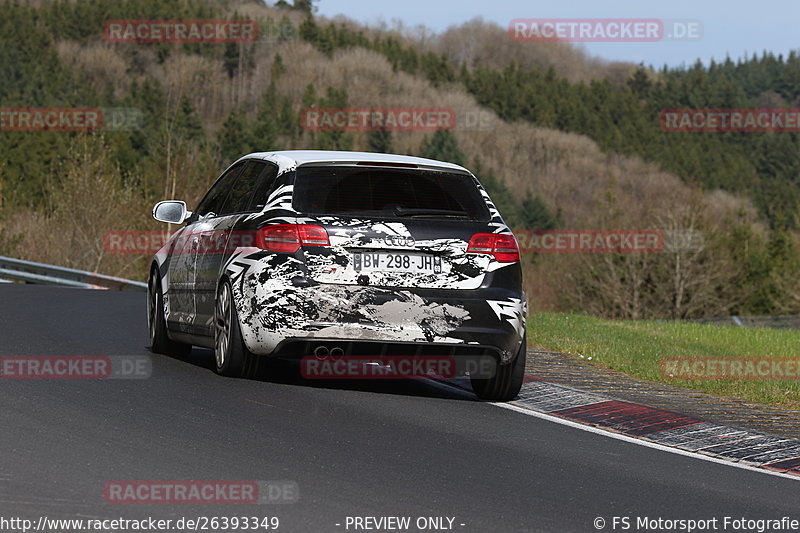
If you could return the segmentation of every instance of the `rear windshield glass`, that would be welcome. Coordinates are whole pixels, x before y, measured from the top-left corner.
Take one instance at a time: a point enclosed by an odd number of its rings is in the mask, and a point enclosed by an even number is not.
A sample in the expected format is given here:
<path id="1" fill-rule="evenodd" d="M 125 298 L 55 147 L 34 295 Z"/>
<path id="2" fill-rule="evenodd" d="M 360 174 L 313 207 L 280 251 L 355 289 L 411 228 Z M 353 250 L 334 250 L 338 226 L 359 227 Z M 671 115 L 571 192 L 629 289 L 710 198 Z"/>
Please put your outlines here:
<path id="1" fill-rule="evenodd" d="M 465 174 L 402 168 L 336 166 L 318 166 L 314 167 L 300 167 L 297 171 L 293 199 L 295 209 L 305 214 L 355 215 L 364 214 L 388 218 L 411 216 L 437 218 L 464 218 L 483 221 L 490 218 L 488 209 L 472 177 Z"/>

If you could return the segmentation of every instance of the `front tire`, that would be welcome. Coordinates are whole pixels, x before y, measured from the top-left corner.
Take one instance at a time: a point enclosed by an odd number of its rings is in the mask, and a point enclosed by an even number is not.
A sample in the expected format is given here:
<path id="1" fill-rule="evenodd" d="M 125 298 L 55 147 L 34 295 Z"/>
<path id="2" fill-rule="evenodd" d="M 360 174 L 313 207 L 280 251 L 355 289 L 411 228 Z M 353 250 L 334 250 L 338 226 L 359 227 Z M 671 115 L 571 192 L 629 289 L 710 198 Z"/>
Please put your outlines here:
<path id="1" fill-rule="evenodd" d="M 157 268 L 152 269 L 148 285 L 148 325 L 150 334 L 151 346 L 152 352 L 180 358 L 184 358 L 188 356 L 192 349 L 192 345 L 174 341 L 168 337 L 164 313 L 164 306 L 161 285 L 159 281 L 159 273 Z"/>
<path id="2" fill-rule="evenodd" d="M 483 400 L 505 402 L 514 399 L 518 394 L 523 383 L 526 360 L 527 344 L 525 335 L 515 359 L 511 364 L 503 365 L 496 365 L 495 374 L 492 378 L 470 378 L 471 383 L 473 390 L 477 396 Z"/>
<path id="3" fill-rule="evenodd" d="M 253 376 L 257 373 L 258 358 L 248 350 L 243 341 L 239 324 L 238 315 L 232 296 L 232 290 L 230 284 L 227 280 L 220 284 L 217 294 L 214 317 L 215 337 L 215 371 L 221 375 L 232 377 L 248 377 Z"/>

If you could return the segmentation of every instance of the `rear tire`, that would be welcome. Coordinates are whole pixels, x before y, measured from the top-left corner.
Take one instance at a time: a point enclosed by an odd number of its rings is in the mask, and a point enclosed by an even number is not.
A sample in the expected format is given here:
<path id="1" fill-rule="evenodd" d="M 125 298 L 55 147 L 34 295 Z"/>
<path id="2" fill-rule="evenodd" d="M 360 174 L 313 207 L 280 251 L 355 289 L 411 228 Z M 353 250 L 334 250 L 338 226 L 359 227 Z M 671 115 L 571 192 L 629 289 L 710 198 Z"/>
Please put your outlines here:
<path id="1" fill-rule="evenodd" d="M 527 343 L 525 335 L 518 352 L 513 362 L 506 365 L 496 365 L 494 377 L 488 378 L 470 378 L 471 383 L 474 393 L 483 400 L 505 402 L 514 399 L 518 394 L 523 383 L 526 360 Z"/>
<path id="2" fill-rule="evenodd" d="M 243 341 L 240 328 L 236 307 L 233 301 L 230 283 L 226 280 L 219 287 L 216 298 L 214 319 L 215 337 L 214 348 L 215 358 L 215 371 L 221 375 L 232 377 L 252 377 L 257 375 L 259 358 L 248 350 Z"/>
<path id="3" fill-rule="evenodd" d="M 174 341 L 168 337 L 164 313 L 164 306 L 161 285 L 159 281 L 160 278 L 158 270 L 154 268 L 151 273 L 148 285 L 148 325 L 150 334 L 151 346 L 152 352 L 180 358 L 185 358 L 191 353 L 192 345 Z"/>

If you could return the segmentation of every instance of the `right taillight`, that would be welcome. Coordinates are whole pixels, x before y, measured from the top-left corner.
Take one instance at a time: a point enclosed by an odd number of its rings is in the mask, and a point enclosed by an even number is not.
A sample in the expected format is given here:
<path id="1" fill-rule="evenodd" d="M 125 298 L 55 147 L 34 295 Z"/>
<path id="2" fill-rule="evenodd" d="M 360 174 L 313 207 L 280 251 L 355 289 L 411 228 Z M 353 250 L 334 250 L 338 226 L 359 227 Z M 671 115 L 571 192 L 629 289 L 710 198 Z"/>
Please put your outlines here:
<path id="1" fill-rule="evenodd" d="M 256 242 L 258 247 L 268 251 L 286 253 L 295 253 L 301 246 L 329 246 L 330 244 L 327 232 L 322 226 L 289 224 L 278 224 L 263 227 L 258 232 Z"/>
<path id="2" fill-rule="evenodd" d="M 477 233 L 472 236 L 468 245 L 466 252 L 469 253 L 490 254 L 499 262 L 518 262 L 520 258 L 519 250 L 516 240 L 513 235 L 486 233 Z"/>

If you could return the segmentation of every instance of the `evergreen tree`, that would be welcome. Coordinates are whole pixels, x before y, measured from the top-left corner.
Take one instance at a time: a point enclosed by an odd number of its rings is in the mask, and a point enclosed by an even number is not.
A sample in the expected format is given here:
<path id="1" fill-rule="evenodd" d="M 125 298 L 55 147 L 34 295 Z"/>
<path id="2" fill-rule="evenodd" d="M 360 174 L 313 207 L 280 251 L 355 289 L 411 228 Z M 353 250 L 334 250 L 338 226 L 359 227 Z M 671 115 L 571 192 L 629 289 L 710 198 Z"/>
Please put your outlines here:
<path id="1" fill-rule="evenodd" d="M 632 92 L 641 98 L 643 98 L 647 96 L 652 85 L 647 69 L 645 69 L 643 65 L 640 65 L 634 72 L 629 79 L 627 83 Z"/>
<path id="2" fill-rule="evenodd" d="M 284 42 L 292 40 L 297 37 L 297 30 L 289 18 L 283 16 L 280 21 L 278 25 L 278 42 Z"/>
<path id="3" fill-rule="evenodd" d="M 293 4 L 292 9 L 304 12 L 310 17 L 316 10 L 316 6 L 314 6 L 314 0 L 294 0 Z"/>
<path id="4" fill-rule="evenodd" d="M 244 115 L 241 109 L 234 109 L 223 124 L 222 129 L 219 135 L 219 146 L 222 159 L 227 162 L 232 161 L 248 153 L 254 151 L 254 144 L 248 130 Z"/>
<path id="5" fill-rule="evenodd" d="M 283 97 L 279 111 L 277 115 L 278 121 L 278 132 L 283 135 L 294 137 L 298 136 L 300 131 L 298 118 L 292 106 L 291 100 L 287 97 Z"/>
<path id="6" fill-rule="evenodd" d="M 198 115 L 187 97 L 183 96 L 180 101 L 173 126 L 176 134 L 185 141 L 193 143 L 199 142 L 205 139 L 205 131 Z"/>
<path id="7" fill-rule="evenodd" d="M 274 149 L 279 131 L 279 107 L 276 87 L 274 81 L 270 83 L 261 102 L 256 118 L 256 122 L 253 131 L 253 138 L 258 150 L 268 151 Z"/>
<path id="8" fill-rule="evenodd" d="M 529 192 L 522 203 L 519 213 L 519 221 L 522 227 L 526 229 L 537 230 L 549 230 L 559 228 L 562 224 L 562 219 L 560 211 L 554 215 L 550 212 L 542 199 L 537 195 L 533 197 Z"/>
<path id="9" fill-rule="evenodd" d="M 424 139 L 421 148 L 421 153 L 422 157 L 454 163 L 462 166 L 466 164 L 466 157 L 460 148 L 454 135 L 449 130 L 437 130 L 432 137 Z"/>
<path id="10" fill-rule="evenodd" d="M 273 59 L 271 70 L 272 79 L 274 80 L 280 77 L 286 70 L 282 57 L 279 53 L 276 53 Z"/>
<path id="11" fill-rule="evenodd" d="M 313 144 L 316 149 L 325 150 L 352 150 L 353 138 L 349 132 L 333 130 L 331 131 L 316 131 L 313 135 Z M 345 90 L 328 87 L 326 91 L 326 96 L 318 101 L 319 107 L 326 108 L 342 108 L 347 107 L 348 103 L 347 95 Z"/>
<path id="12" fill-rule="evenodd" d="M 382 127 L 381 129 L 368 131 L 367 136 L 367 141 L 368 151 L 382 153 L 389 153 L 393 152 L 393 147 L 392 132 Z"/>
<path id="13" fill-rule="evenodd" d="M 308 83 L 304 91 L 301 101 L 304 108 L 308 108 L 316 105 L 317 101 L 317 95 L 315 87 L 312 83 Z"/>
<path id="14" fill-rule="evenodd" d="M 228 42 L 230 43 L 225 43 L 224 47 L 223 66 L 229 77 L 232 78 L 238 73 L 240 65 L 240 49 L 238 43 Z"/>

